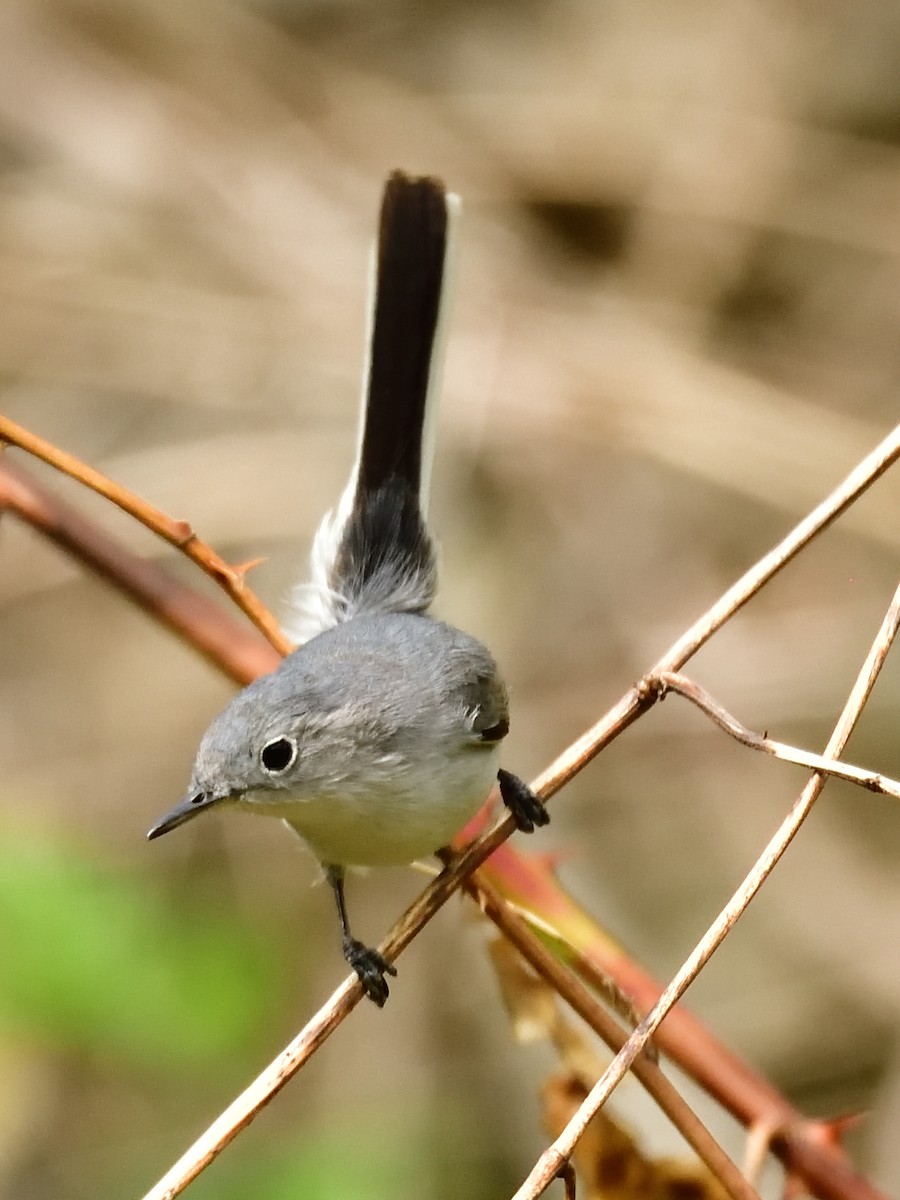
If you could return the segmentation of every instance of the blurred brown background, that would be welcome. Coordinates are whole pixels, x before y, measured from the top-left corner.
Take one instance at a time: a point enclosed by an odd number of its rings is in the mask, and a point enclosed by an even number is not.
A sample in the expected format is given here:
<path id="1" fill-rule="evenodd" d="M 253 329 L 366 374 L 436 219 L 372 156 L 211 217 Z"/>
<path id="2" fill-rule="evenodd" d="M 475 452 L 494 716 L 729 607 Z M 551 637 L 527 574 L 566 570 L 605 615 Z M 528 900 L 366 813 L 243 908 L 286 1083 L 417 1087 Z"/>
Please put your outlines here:
<path id="1" fill-rule="evenodd" d="M 383 177 L 393 167 L 440 174 L 465 200 L 465 222 L 431 509 L 444 558 L 440 613 L 486 639 L 507 671 L 515 708 L 507 763 L 525 776 L 540 769 L 604 710 L 725 587 L 823 497 L 897 421 L 900 366 L 900 7 L 896 4 L 461 0 L 200 0 L 7 0 L 0 9 L 0 361 L 4 411 L 193 525 L 232 562 L 266 554 L 253 585 L 282 614 L 322 511 L 337 498 L 352 457 L 362 350 L 367 256 Z M 297 1029 L 343 975 L 331 906 L 312 862 L 275 822 L 213 818 L 148 847 L 143 832 L 182 793 L 197 738 L 232 688 L 194 654 L 7 516 L 0 529 L 0 797 L 4 831 L 0 880 L 0 1196 L 40 1200 L 140 1194 Z M 542 1048 L 513 1046 L 476 923 L 453 903 L 406 955 L 387 1010 L 366 1006 L 190 1192 L 199 1197 L 493 1197 L 509 1194 L 542 1146 L 536 1092 L 552 1059 Z M 832 783 L 795 846 L 689 998 L 695 1011 L 812 1114 L 870 1110 L 853 1143 L 858 1162 L 887 1189 L 900 1189 L 900 882 L 900 814 L 890 801 Z M 563 881 L 659 977 L 671 975 L 778 824 L 805 775 L 740 749 L 673 698 L 627 734 L 560 796 L 541 846 L 564 853 Z M 716 638 L 690 670 L 748 725 L 814 749 L 822 747 L 896 584 L 900 482 L 889 476 Z M 898 777 L 899 666 L 890 660 L 847 757 Z M 422 884 L 403 870 L 351 882 L 361 936 L 376 939 Z M 45 470 L 38 474 L 138 550 L 195 584 L 198 574 L 118 513 Z M 630 1084 L 614 1105 L 654 1150 L 680 1152 L 679 1140 Z M 739 1156 L 740 1133 L 707 1110 L 716 1130 Z"/>

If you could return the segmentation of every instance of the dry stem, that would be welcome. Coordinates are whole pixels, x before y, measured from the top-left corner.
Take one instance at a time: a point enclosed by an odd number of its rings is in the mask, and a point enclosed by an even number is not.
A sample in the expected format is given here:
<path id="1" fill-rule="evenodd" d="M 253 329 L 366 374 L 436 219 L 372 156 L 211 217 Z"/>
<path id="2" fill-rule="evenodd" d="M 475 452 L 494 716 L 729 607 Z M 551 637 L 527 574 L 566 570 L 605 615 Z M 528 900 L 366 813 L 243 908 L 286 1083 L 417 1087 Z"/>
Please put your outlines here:
<path id="1" fill-rule="evenodd" d="M 517 1193 L 513 1200 L 536 1200 L 558 1175 L 560 1160 L 567 1160 L 589 1123 L 636 1060 L 653 1033 L 733 927 L 793 839 L 825 785 L 828 776 L 818 772 L 810 780 L 755 865 L 664 992 L 655 1006 L 632 1034 L 564 1130 L 543 1155 Z M 861 713 L 900 624 L 900 586 L 896 592 L 825 750 L 828 758 L 840 755 Z M 836 1153 L 828 1171 L 821 1173 L 817 1165 L 805 1178 L 807 1182 L 820 1188 L 819 1196 L 876 1197 L 877 1191 L 848 1167 L 842 1156 Z M 794 1131 L 782 1130 L 781 1138 L 789 1138 Z"/>
<path id="2" fill-rule="evenodd" d="M 281 656 L 287 655 L 293 647 L 283 635 L 275 618 L 246 584 L 243 573 L 228 564 L 210 547 L 199 539 L 188 522 L 172 518 L 77 458 L 27 430 L 0 414 L 0 440 L 17 446 L 71 477 L 105 497 L 178 549 L 203 569 L 233 600 Z"/>
<path id="3" fill-rule="evenodd" d="M 898 424 L 811 513 L 797 524 L 782 541 L 741 576 L 665 653 L 647 673 L 649 679 L 667 671 L 678 671 L 711 637 L 816 536 L 826 528 L 863 494 L 900 456 L 900 428 Z M 572 778 L 619 733 L 654 703 L 656 698 L 639 684 L 627 692 L 612 709 L 555 760 L 538 778 L 534 787 L 544 798 L 553 794 Z M 507 823 L 506 833 L 512 832 L 512 820 Z"/>
<path id="4" fill-rule="evenodd" d="M 604 1008 L 538 939 L 525 922 L 477 871 L 464 885 L 465 889 L 538 974 L 568 1003 L 611 1049 L 619 1050 L 627 1040 L 626 1033 Z M 634 1062 L 634 1073 L 715 1177 L 735 1200 L 759 1200 L 757 1194 L 654 1061 L 643 1055 Z"/>
<path id="5" fill-rule="evenodd" d="M 896 427 L 845 479 L 834 491 L 775 547 L 737 581 L 660 659 L 650 674 L 676 670 L 796 554 L 853 503 L 900 455 L 900 426 Z M 286 1049 L 198 1140 L 147 1195 L 146 1200 L 172 1200 L 204 1169 L 304 1063 L 362 997 L 357 981 L 346 981 Z M 378 949 L 392 962 L 471 872 L 508 838 L 516 826 L 508 815 L 464 851 L 417 898 Z M 613 708 L 554 761 L 532 785 L 544 800 L 549 799 L 658 698 L 658 691 L 639 684 L 629 689 Z M 835 1151 L 804 1143 L 801 1148 L 811 1172 L 826 1180 L 844 1164 Z M 843 1191 L 822 1192 L 821 1195 L 860 1196 L 865 1194 L 850 1187 Z M 792 1144 L 793 1164 L 798 1164 L 798 1148 Z"/>
<path id="6" fill-rule="evenodd" d="M 674 672 L 663 672 L 655 677 L 666 693 L 671 691 L 684 697 L 705 713 L 723 730 L 745 746 L 768 754 L 781 760 L 812 769 L 822 774 L 833 776 L 858 785 L 870 791 L 900 799 L 900 783 L 880 774 L 782 743 L 757 734 L 743 725 L 695 681 Z"/>
<path id="7" fill-rule="evenodd" d="M 238 683 L 245 685 L 263 673 L 273 670 L 281 659 L 270 644 L 217 603 L 165 573 L 156 564 L 143 560 L 35 481 L 27 473 L 0 462 L 0 509 L 7 509 L 131 599 L 152 616 L 170 628 Z"/>

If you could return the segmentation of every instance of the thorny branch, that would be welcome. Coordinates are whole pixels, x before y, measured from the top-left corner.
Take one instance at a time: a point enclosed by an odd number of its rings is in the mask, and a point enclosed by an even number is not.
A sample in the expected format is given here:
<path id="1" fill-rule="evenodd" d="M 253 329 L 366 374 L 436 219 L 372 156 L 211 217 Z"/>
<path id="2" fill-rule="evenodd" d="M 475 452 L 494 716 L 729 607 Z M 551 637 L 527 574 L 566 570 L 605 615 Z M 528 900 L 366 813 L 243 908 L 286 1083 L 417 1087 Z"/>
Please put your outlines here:
<path id="1" fill-rule="evenodd" d="M 632 1029 L 652 1007 L 663 988 L 585 913 L 556 880 L 547 861 L 539 853 L 517 850 L 508 842 L 497 849 L 479 870 L 478 877 L 487 879 L 545 940 L 549 939 L 556 956 L 622 1017 L 626 1006 L 608 996 L 610 978 L 620 994 L 629 998 L 627 1023 Z M 675 1063 L 739 1122 L 750 1128 L 802 1128 L 805 1119 L 774 1086 L 724 1044 L 687 1008 L 678 1004 L 655 1033 L 652 1045 Z M 808 1138 L 826 1137 L 833 1123 L 805 1123 Z"/>
<path id="2" fill-rule="evenodd" d="M 900 426 L 869 455 L 826 500 L 744 576 L 669 649 L 647 678 L 679 668 L 714 632 L 799 551 L 861 495 L 900 455 Z M 245 1091 L 151 1191 L 148 1197 L 174 1197 L 200 1172 L 296 1072 L 362 997 L 357 982 L 346 981 L 272 1065 Z M 396 925 L 381 948 L 388 958 L 396 957 L 471 872 L 502 844 L 512 830 L 512 820 L 505 819 L 465 850 L 422 894 Z M 815 1184 L 820 1196 L 873 1197 L 878 1193 L 848 1168 L 840 1152 L 817 1141 L 813 1123 L 782 1133 L 774 1148 L 792 1168 Z M 535 785 L 545 799 L 554 793 L 658 698 L 658 690 L 641 684 L 629 690 L 613 708 L 544 772 Z M 216 568 L 192 555 L 201 567 L 216 576 Z M 104 574 L 104 568 L 86 555 L 82 559 Z M 194 638 L 189 628 L 181 632 L 190 639 Z"/>
<path id="3" fill-rule="evenodd" d="M 204 570 L 230 597 L 280 655 L 284 656 L 293 648 L 282 633 L 275 618 L 245 582 L 244 571 L 230 565 L 197 536 L 188 522 L 174 519 L 72 455 L 36 435 L 4 416 L 0 415 L 0 441 L 15 445 L 42 460 L 108 499 L 187 556 Z"/>
<path id="4" fill-rule="evenodd" d="M 671 647 L 655 666 L 654 672 L 676 670 L 812 539 L 840 515 L 900 456 L 900 425 L 873 450 L 822 503 L 740 579 Z M 342 985 L 280 1056 L 249 1086 L 149 1192 L 145 1200 L 170 1200 L 184 1189 L 304 1064 L 362 997 L 358 982 L 349 980 Z M 472 844 L 425 889 L 378 948 L 392 962 L 476 867 L 510 836 L 515 826 L 511 817 L 506 817 Z M 628 690 L 612 709 L 563 753 L 533 784 L 545 801 L 579 772 L 588 762 L 655 702 L 656 696 L 638 685 Z M 812 1158 L 819 1157 L 818 1174 L 826 1174 L 845 1165 L 839 1153 L 809 1145 Z M 857 1198 L 866 1194 L 855 1187 L 856 1175 L 838 1195 Z"/>
<path id="5" fill-rule="evenodd" d="M 262 637 L 215 602 L 160 570 L 156 565 L 137 556 L 34 480 L 30 475 L 0 460 L 0 510 L 7 509 L 113 586 L 186 641 L 242 686 L 276 667 L 281 657 Z"/>
<path id="6" fill-rule="evenodd" d="M 644 1020 L 639 1024 L 562 1133 L 541 1157 L 512 1200 L 536 1200 L 557 1176 L 560 1160 L 567 1160 L 589 1123 L 633 1064 L 654 1032 L 739 919 L 801 827 L 828 779 L 819 771 L 810 780 L 750 872 Z M 848 698 L 826 748 L 826 755 L 832 759 L 842 752 L 870 694 L 900 624 L 900 590 L 899 586 Z M 826 1198 L 844 1196 L 875 1197 L 879 1193 L 853 1171 L 838 1153 L 827 1171 L 821 1171 L 821 1163 L 811 1164 L 807 1158 L 808 1142 L 792 1146 L 792 1166 L 799 1171 L 800 1164 L 806 1162 L 802 1174 L 807 1184 L 817 1188 L 817 1194 Z M 787 1145 L 799 1131 L 781 1128 L 777 1140 Z"/>
<path id="7" fill-rule="evenodd" d="M 477 871 L 463 886 L 490 919 L 533 968 L 613 1050 L 619 1050 L 625 1043 L 627 1036 L 620 1026 L 580 982 L 548 951 L 526 923 Z M 681 1133 L 710 1171 L 736 1200 L 759 1200 L 758 1195 L 654 1061 L 642 1056 L 634 1062 L 634 1074 Z"/>

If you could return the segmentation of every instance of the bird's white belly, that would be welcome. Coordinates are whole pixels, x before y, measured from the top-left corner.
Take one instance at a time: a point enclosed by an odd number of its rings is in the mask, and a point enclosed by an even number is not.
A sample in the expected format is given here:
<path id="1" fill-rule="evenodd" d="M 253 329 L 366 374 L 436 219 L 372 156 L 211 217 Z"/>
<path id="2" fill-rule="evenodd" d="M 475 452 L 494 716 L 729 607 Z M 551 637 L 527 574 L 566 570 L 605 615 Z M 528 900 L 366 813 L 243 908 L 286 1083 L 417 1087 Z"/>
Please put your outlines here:
<path id="1" fill-rule="evenodd" d="M 364 789 L 350 778 L 326 794 L 280 792 L 248 793 L 238 804 L 244 809 L 281 817 L 301 836 L 321 861 L 328 864 L 369 866 L 405 864 L 432 853 L 449 842 L 487 798 L 497 776 L 499 748 L 471 747 L 454 756 L 442 756 L 434 771 L 429 771 L 424 763 L 369 778 Z"/>

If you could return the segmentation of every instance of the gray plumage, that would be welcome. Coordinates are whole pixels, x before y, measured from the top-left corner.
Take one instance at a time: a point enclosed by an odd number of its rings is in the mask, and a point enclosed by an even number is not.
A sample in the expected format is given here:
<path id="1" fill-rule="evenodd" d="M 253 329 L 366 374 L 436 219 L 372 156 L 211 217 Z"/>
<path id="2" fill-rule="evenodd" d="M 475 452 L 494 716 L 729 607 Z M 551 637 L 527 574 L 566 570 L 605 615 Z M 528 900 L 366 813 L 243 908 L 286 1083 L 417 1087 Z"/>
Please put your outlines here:
<path id="1" fill-rule="evenodd" d="M 234 802 L 246 810 L 280 816 L 305 839 L 323 863 L 370 865 L 409 862 L 446 844 L 489 793 L 497 772 L 497 745 L 508 726 L 507 696 L 491 655 L 475 638 L 430 617 L 404 614 L 362 615 L 320 634 L 288 657 L 275 672 L 246 687 L 210 725 L 198 750 L 188 795 L 204 797 L 207 803 Z M 296 758 L 283 772 L 267 771 L 261 757 L 266 745 L 283 738 L 296 747 Z"/>
<path id="2" fill-rule="evenodd" d="M 424 521 L 432 448 L 433 408 L 439 379 L 452 227 L 459 205 L 437 180 L 393 174 L 387 182 L 382 205 L 359 454 L 341 501 L 319 528 L 312 554 L 312 585 L 305 590 L 304 612 L 288 633 L 309 639 L 272 673 L 247 687 L 214 719 L 199 745 L 186 798 L 148 832 L 153 839 L 216 805 L 280 817 L 306 841 L 324 866 L 337 903 L 344 954 L 375 1004 L 385 1003 L 392 964 L 351 936 L 344 897 L 343 872 L 347 865 L 405 864 L 447 845 L 488 796 L 495 781 L 521 829 L 530 830 L 549 819 L 538 798 L 517 778 L 499 769 L 499 747 L 509 728 L 506 692 L 490 654 L 476 639 L 427 615 L 437 584 L 434 548 Z"/>

